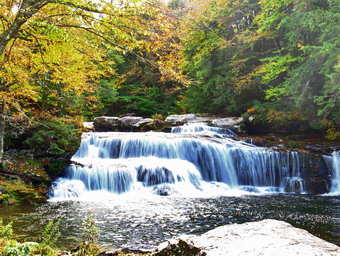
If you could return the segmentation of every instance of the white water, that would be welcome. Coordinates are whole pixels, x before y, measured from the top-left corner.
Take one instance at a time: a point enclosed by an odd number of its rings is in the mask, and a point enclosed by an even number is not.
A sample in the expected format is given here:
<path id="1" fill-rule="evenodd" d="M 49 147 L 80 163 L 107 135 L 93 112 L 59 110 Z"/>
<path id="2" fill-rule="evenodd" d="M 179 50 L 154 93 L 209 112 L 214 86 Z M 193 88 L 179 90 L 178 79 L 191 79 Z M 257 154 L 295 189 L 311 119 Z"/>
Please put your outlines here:
<path id="1" fill-rule="evenodd" d="M 333 156 L 324 156 L 326 163 L 331 171 L 333 177 L 332 179 L 331 186 L 330 190 L 329 195 L 340 195 L 340 151 L 334 151 L 332 155 Z"/>
<path id="2" fill-rule="evenodd" d="M 112 133 L 84 133 L 80 147 L 72 159 L 74 163 L 66 171 L 66 177 L 58 180 L 53 186 L 51 192 L 51 198 L 58 199 L 89 198 L 89 193 L 102 192 L 116 195 L 123 194 L 145 194 L 199 196 L 226 195 L 244 193 L 288 192 L 303 193 L 304 189 L 303 181 L 300 177 L 300 166 L 298 152 L 280 152 L 258 147 L 242 142 L 207 134 L 193 135 L 188 134 L 144 133 Z"/>
<path id="3" fill-rule="evenodd" d="M 228 135 L 237 136 L 233 131 L 227 128 L 223 128 L 210 126 L 206 123 L 187 123 L 182 126 L 174 127 L 171 129 L 171 133 L 203 133 L 208 132 L 219 134 Z"/>

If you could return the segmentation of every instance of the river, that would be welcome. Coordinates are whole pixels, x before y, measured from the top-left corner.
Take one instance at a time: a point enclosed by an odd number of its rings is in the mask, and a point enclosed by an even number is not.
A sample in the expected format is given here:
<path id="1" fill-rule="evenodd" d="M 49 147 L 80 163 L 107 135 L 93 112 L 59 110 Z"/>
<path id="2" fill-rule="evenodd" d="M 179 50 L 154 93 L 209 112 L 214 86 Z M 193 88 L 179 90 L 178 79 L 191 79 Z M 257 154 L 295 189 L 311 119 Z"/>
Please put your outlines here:
<path id="1" fill-rule="evenodd" d="M 310 178 L 307 174 L 311 172 L 302 153 L 259 147 L 234 139 L 236 135 L 224 130 L 220 131 L 204 125 L 197 124 L 193 127 L 187 126 L 172 133 L 84 133 L 79 150 L 72 158 L 73 163 L 65 171 L 65 176 L 56 180 L 51 187 L 49 201 L 43 204 L 31 205 L 7 206 L 0 208 L 0 215 L 5 221 L 13 220 L 13 226 L 19 240 L 33 240 L 39 236 L 48 220 L 61 219 L 62 236 L 58 245 L 67 248 L 75 247 L 81 236 L 82 220 L 89 214 L 94 214 L 95 223 L 100 229 L 100 244 L 109 248 L 127 248 L 150 250 L 166 239 L 186 234 L 199 234 L 222 225 L 260 220 L 269 218 L 286 221 L 328 241 L 340 245 L 340 189 L 339 152 L 334 152 L 332 156 L 320 156 L 321 170 L 328 180 L 324 185 L 330 187 L 328 195 L 317 195 L 310 193 Z M 315 172 L 314 165 L 311 170 Z"/>
<path id="2" fill-rule="evenodd" d="M 95 215 L 96 226 L 100 228 L 100 244 L 111 249 L 128 247 L 129 248 L 150 250 L 166 239 L 185 234 L 199 234 L 219 226 L 231 223 L 241 223 L 249 221 L 255 221 L 268 218 L 287 221 L 297 227 L 305 229 L 315 235 L 340 246 L 340 197 L 287 194 L 258 195 L 224 196 L 203 198 L 149 196 L 128 195 L 110 196 L 103 201 L 103 194 L 98 193 L 97 200 L 83 201 L 72 200 L 49 202 L 37 205 L 13 206 L 1 207 L 0 214 L 6 221 L 10 219 L 14 222 L 13 226 L 15 234 L 19 235 L 19 240 L 34 240 L 41 233 L 46 222 L 53 219 L 61 219 L 61 228 L 62 236 L 58 245 L 67 248 L 75 247 L 80 238 L 82 223 L 82 219 L 90 213 Z"/>

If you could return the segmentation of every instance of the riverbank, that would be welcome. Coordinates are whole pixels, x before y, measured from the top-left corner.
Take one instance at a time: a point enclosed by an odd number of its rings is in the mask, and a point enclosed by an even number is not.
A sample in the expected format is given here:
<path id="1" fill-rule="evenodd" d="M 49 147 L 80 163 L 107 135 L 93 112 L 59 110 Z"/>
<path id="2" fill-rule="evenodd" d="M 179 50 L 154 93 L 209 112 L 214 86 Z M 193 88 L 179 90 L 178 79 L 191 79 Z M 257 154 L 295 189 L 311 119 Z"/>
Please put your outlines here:
<path id="1" fill-rule="evenodd" d="M 241 224 L 231 224 L 218 227 L 200 235 L 189 235 L 171 239 L 161 244 L 154 250 L 149 252 L 145 252 L 136 250 L 123 249 L 112 251 L 101 250 L 98 246 L 95 251 L 85 251 L 79 252 L 79 249 L 71 251 L 50 250 L 47 254 L 41 254 L 37 248 L 45 248 L 45 245 L 34 243 L 26 243 L 20 244 L 12 241 L 9 245 L 2 239 L 4 247 L 0 251 L 0 255 L 7 255 L 6 252 L 19 252 L 19 248 L 27 254 L 10 254 L 13 255 L 54 255 L 62 256 L 71 255 L 78 256 L 82 255 L 121 256 L 222 256 L 229 255 L 233 256 L 240 255 L 247 255 L 251 256 L 260 255 L 266 256 L 279 255 L 283 255 L 336 256 L 340 254 L 340 247 L 316 237 L 304 230 L 294 227 L 286 222 L 269 219 L 255 222 L 248 222 Z M 94 235 L 89 232 L 89 236 Z M 87 248 L 93 247 L 93 244 Z"/>
<path id="2" fill-rule="evenodd" d="M 10 159 L 2 162 L 0 166 L 0 204 L 8 204 L 10 205 L 20 203 L 26 203 L 43 202 L 46 200 L 47 192 L 48 185 L 50 181 L 50 177 L 46 174 L 45 169 L 43 165 L 40 161 L 29 159 L 17 159 Z"/>
<path id="3" fill-rule="evenodd" d="M 304 230 L 296 228 L 285 222 L 267 219 L 257 222 L 250 222 L 242 224 L 235 224 L 227 225 L 216 228 L 201 235 L 195 236 L 188 236 L 171 240 L 159 246 L 154 255 L 161 256 L 203 255 L 208 256 L 242 255 L 243 256 L 247 255 L 251 256 L 260 255 L 264 256 L 281 255 L 302 255 L 317 256 L 321 255 L 328 256 L 335 256 L 340 254 L 340 247 L 325 241 L 312 235 Z"/>

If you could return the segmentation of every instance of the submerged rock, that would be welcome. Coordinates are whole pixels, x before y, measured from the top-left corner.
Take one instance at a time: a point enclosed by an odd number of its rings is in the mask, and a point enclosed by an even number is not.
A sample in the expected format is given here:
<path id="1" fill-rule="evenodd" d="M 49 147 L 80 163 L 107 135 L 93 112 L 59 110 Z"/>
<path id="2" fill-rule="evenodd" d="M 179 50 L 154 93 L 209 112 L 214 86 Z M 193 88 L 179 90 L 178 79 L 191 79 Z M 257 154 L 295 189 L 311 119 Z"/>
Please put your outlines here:
<path id="1" fill-rule="evenodd" d="M 201 235 L 196 236 L 192 235 L 170 240 L 160 245 L 156 250 L 153 255 L 162 256 L 181 256 L 185 255 L 190 256 L 224 256 L 247 255 L 251 256 L 260 255 L 268 256 L 277 255 L 282 255 L 335 256 L 340 255 L 340 247 L 325 241 L 311 234 L 304 230 L 294 227 L 286 222 L 268 219 L 257 222 L 252 222 L 241 224 L 232 224 L 216 228 Z"/>

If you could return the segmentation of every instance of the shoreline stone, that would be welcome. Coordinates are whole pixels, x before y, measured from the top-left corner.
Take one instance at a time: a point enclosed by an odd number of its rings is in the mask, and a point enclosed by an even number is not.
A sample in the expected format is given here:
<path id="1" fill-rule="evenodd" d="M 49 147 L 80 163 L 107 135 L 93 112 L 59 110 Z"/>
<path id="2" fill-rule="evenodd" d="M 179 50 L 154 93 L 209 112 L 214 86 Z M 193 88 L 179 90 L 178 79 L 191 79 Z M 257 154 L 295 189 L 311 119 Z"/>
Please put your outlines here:
<path id="1" fill-rule="evenodd" d="M 170 240 L 162 244 L 156 249 L 152 255 L 159 256 L 204 256 L 237 256 L 254 256 L 259 255 L 263 256 L 282 255 L 300 255 L 317 256 L 321 255 L 326 256 L 335 256 L 340 255 L 340 248 L 336 245 L 323 240 L 311 234 L 307 231 L 293 226 L 285 222 L 271 219 L 268 219 L 256 222 L 251 222 L 240 224 L 232 224 L 219 227 L 200 235 L 194 235 L 184 236 Z"/>

